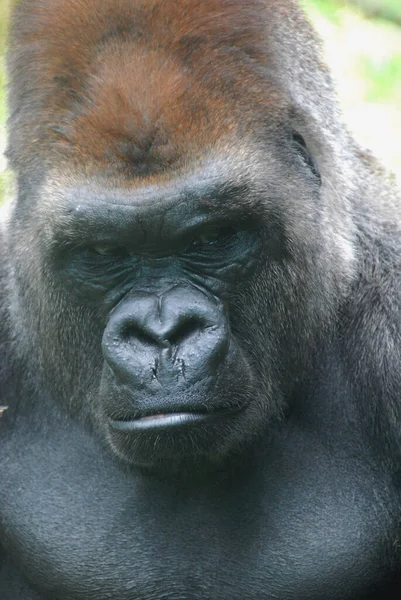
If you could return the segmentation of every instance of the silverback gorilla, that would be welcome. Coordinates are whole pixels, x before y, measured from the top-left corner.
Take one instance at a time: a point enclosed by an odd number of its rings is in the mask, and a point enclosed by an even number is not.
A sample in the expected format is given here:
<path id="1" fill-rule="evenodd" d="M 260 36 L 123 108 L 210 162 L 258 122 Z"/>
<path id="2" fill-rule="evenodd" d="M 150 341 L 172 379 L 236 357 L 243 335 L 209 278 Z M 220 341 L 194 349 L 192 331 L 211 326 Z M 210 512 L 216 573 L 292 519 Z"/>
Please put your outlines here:
<path id="1" fill-rule="evenodd" d="M 293 0 L 19 0 L 12 19 L 9 56 L 9 162 L 16 176 L 17 194 L 2 218 L 0 404 L 7 407 L 0 420 L 0 600 L 340 600 L 400 598 L 401 532 L 401 201 L 373 159 L 359 150 L 341 122 L 330 78 L 309 25 Z"/>

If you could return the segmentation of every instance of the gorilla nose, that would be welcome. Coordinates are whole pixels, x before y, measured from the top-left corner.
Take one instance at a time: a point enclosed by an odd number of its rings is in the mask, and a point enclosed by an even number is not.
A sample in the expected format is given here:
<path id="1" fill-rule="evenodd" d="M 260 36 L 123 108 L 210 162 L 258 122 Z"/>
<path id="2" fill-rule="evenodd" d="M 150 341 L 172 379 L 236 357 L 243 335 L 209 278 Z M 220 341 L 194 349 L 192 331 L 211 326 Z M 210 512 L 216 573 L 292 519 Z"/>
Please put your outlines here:
<path id="1" fill-rule="evenodd" d="M 182 380 L 187 384 L 215 375 L 217 369 L 227 354 L 229 343 L 229 336 L 223 306 L 212 296 L 206 295 L 195 288 L 177 286 L 162 294 L 139 292 L 129 297 L 112 313 L 103 338 L 103 351 L 105 359 L 118 379 L 136 389 L 149 387 L 153 391 L 157 386 L 176 385 Z"/>
<path id="2" fill-rule="evenodd" d="M 121 323 L 121 337 L 127 340 L 138 349 L 143 345 L 144 349 L 151 346 L 162 348 L 171 348 L 185 343 L 186 339 L 195 335 L 208 326 L 207 320 L 198 312 L 194 306 L 184 306 L 177 304 L 166 307 L 165 299 L 148 294 L 137 297 L 132 306 L 127 319 L 123 319 Z"/>

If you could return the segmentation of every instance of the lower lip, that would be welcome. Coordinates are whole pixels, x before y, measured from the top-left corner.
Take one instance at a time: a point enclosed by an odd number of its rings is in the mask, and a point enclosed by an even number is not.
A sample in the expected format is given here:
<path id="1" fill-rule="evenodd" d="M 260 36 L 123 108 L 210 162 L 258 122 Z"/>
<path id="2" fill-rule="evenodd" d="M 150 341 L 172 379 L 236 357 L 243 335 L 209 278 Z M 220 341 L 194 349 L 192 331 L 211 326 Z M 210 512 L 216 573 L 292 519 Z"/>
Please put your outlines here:
<path id="1" fill-rule="evenodd" d="M 220 411 L 213 413 L 181 413 L 159 414 L 151 415 L 136 419 L 124 421 L 122 420 L 109 420 L 110 427 L 117 431 L 128 433 L 138 431 L 173 428 L 177 428 L 188 425 L 195 425 L 207 422 L 215 419 L 219 417 L 226 416 L 236 411 Z"/>

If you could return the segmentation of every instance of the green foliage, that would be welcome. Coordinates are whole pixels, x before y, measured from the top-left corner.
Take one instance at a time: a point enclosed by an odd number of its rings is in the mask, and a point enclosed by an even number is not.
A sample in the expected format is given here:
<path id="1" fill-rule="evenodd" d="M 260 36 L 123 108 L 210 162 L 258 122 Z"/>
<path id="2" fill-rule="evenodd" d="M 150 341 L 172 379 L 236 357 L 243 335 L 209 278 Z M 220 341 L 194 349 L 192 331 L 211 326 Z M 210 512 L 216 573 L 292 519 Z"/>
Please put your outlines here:
<path id="1" fill-rule="evenodd" d="M 387 167 L 393 170 L 401 185 L 401 154 L 399 142 L 401 135 L 401 26 L 395 23 L 401 23 L 401 0 L 303 0 L 306 9 L 324 41 L 327 60 L 333 71 L 346 121 L 357 139 L 362 145 L 372 149 Z M 368 19 L 367 15 L 377 15 Z"/>
<path id="2" fill-rule="evenodd" d="M 305 0 L 304 4 L 306 4 L 306 9 L 310 11 L 313 10 L 315 11 L 332 22 L 340 26 L 341 24 L 341 11 L 342 5 L 336 0 Z"/>
<path id="3" fill-rule="evenodd" d="M 372 17 L 389 20 L 397 23 L 401 23 L 401 5 L 399 0 L 351 0 L 351 3 L 355 5 L 363 11 L 365 12 L 368 17 L 372 18 Z"/>
<path id="4" fill-rule="evenodd" d="M 4 69 L 1 61 L 0 64 L 0 126 L 4 123 L 6 115 L 5 96 L 5 83 L 6 85 L 5 78 Z"/>
<path id="5" fill-rule="evenodd" d="M 359 62 L 359 69 L 362 76 L 367 80 L 367 85 L 365 95 L 367 101 L 372 102 L 390 102 L 395 98 L 401 98 L 401 53 L 397 53 L 390 57 L 382 59 L 378 59 L 372 56 L 361 56 Z"/>

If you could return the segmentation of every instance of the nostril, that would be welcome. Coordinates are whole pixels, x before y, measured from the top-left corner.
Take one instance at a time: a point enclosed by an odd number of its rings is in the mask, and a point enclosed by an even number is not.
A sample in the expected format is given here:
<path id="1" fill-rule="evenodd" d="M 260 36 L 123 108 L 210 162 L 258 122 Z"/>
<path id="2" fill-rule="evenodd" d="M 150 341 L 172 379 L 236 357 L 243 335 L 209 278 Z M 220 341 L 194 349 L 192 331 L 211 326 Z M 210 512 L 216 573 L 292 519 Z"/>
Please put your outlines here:
<path id="1" fill-rule="evenodd" d="M 124 324 L 120 329 L 119 335 L 121 340 L 126 343 L 133 344 L 138 344 L 145 347 L 166 346 L 173 346 L 178 345 L 201 331 L 204 327 L 204 323 L 197 317 L 188 317 L 182 319 L 166 329 L 161 330 L 143 325 L 139 323 L 131 322 Z"/>
<path id="2" fill-rule="evenodd" d="M 151 346 L 160 345 L 161 341 L 157 336 L 150 331 L 147 331 L 138 325 L 130 323 L 122 327 L 121 332 L 121 339 L 125 342 L 130 343 L 135 342 L 147 347 Z"/>
<path id="3" fill-rule="evenodd" d="M 187 319 L 183 322 L 178 324 L 174 329 L 168 336 L 168 340 L 172 346 L 178 345 L 183 341 L 189 338 L 193 335 L 199 332 L 203 328 L 202 324 L 197 317 Z"/>

